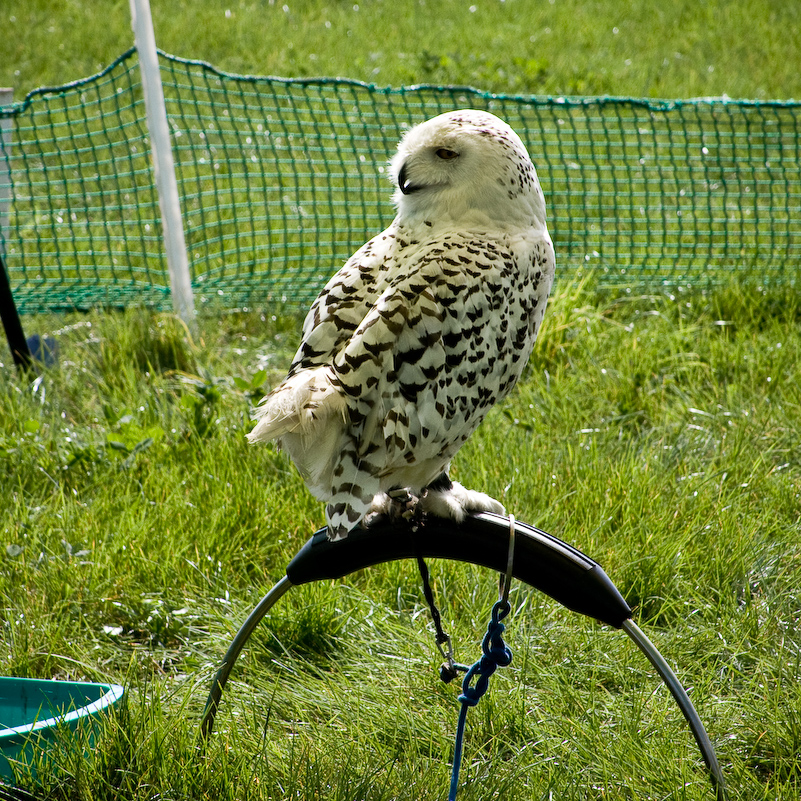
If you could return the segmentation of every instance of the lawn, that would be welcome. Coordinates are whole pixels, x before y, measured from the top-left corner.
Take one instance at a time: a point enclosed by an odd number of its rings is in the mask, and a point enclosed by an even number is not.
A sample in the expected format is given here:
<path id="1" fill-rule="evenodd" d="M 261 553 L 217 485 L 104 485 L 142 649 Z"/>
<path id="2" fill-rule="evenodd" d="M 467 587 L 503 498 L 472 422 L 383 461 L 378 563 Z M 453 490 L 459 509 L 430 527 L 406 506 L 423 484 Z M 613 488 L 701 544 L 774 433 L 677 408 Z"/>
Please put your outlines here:
<path id="1" fill-rule="evenodd" d="M 324 517 L 285 455 L 244 442 L 255 402 L 285 372 L 298 341 L 299 317 L 274 310 L 205 309 L 192 335 L 172 315 L 131 308 L 124 312 L 25 317 L 26 333 L 51 333 L 60 343 L 59 365 L 33 377 L 15 373 L 7 350 L 0 350 L 0 674 L 119 682 L 127 688 L 127 707 L 104 731 L 93 761 L 67 748 L 27 786 L 39 797 L 57 799 L 340 799 L 344 801 L 431 801 L 447 796 L 459 688 L 439 682 L 439 656 L 415 564 L 403 560 L 291 591 L 258 628 L 232 674 L 209 746 L 198 748 L 197 729 L 214 672 L 240 624 Z M 799 419 L 801 415 L 801 302 L 792 287 L 762 286 L 757 272 L 724 288 L 618 295 L 559 279 L 534 355 L 518 389 L 493 411 L 456 459 L 453 476 L 502 500 L 513 515 L 562 538 L 598 561 L 634 609 L 634 616 L 686 685 L 716 748 L 734 800 L 795 801 L 801 789 L 801 580 Z M 798 98 L 798 9 L 790 3 L 521 3 L 409 3 L 407 15 L 388 2 L 337 3 L 153 2 L 158 40 L 163 49 L 246 73 L 339 74 L 388 85 L 426 81 L 469 83 L 493 91 Z M 460 801 L 713 799 L 704 765 L 679 710 L 647 661 L 623 633 L 567 611 L 536 590 L 514 583 L 506 637 L 515 657 L 468 719 Z M 0 82 L 25 91 L 92 73 L 131 45 L 127 2 L 113 2 L 101 16 L 89 2 L 9 1 L 0 14 L 13 34 L 0 42 Z M 431 560 L 433 588 L 460 662 L 473 662 L 497 592 L 497 575 L 470 564 Z"/>
<path id="2" fill-rule="evenodd" d="M 0 375 L 0 467 L 6 502 L 2 510 L 3 673 L 119 681 L 129 689 L 129 712 L 108 733 L 92 770 L 72 763 L 43 779 L 53 797 L 194 798 L 443 798 L 456 716 L 456 690 L 439 682 L 433 637 L 414 564 L 398 562 L 291 592 L 259 629 L 234 671 L 206 757 L 199 756 L 193 740 L 214 671 L 237 627 L 304 541 L 324 520 L 285 456 L 244 444 L 257 387 L 278 378 L 298 338 L 293 319 L 232 312 L 202 319 L 200 336 L 191 341 L 173 317 L 134 310 L 123 314 L 28 320 L 30 331 L 58 328 L 62 365 L 30 383 L 6 368 Z M 798 422 L 801 310 L 794 292 L 743 287 L 676 297 L 604 298 L 586 288 L 557 291 L 530 368 L 518 390 L 492 414 L 456 460 L 456 477 L 501 499 L 516 516 L 560 536 L 600 562 L 690 691 L 720 755 L 734 798 L 796 799 L 799 787 L 799 494 Z M 507 635 L 516 657 L 468 722 L 464 798 L 710 798 L 711 790 L 683 718 L 652 670 L 623 634 L 566 611 L 531 588 L 515 585 Z M 481 567 L 434 561 L 434 589 L 462 661 L 474 661 L 496 590 L 496 577 Z"/>
<path id="3" fill-rule="evenodd" d="M 758 99 L 801 99 L 801 41 L 789 32 L 801 28 L 801 8 L 797 3 L 766 0 L 679 0 L 667 4 L 648 0 L 588 0 L 398 0 L 296 0 L 151 0 L 157 42 L 163 50 L 181 56 L 206 60 L 225 70 L 248 74 L 293 76 L 347 76 L 383 86 L 422 83 L 468 84 L 497 92 L 552 94 L 604 94 L 670 98 L 712 96 Z M 95 73 L 133 44 L 128 0 L 108 0 L 99 14 L 98 5 L 87 0 L 4 0 L 0 21 L 7 34 L 0 41 L 0 86 L 14 86 L 17 99 L 40 85 L 58 85 Z"/>

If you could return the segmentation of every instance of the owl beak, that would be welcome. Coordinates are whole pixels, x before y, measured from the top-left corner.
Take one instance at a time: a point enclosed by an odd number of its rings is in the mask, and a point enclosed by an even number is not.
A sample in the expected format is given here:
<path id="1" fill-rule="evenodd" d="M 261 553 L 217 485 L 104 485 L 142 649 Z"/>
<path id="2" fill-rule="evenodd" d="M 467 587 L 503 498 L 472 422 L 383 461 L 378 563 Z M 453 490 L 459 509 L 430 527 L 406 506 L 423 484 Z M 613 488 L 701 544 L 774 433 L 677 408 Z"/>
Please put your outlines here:
<path id="1" fill-rule="evenodd" d="M 407 195 L 421 188 L 420 186 L 415 186 L 410 183 L 407 178 L 407 168 L 405 162 L 401 167 L 398 176 L 398 184 L 400 189 L 403 194 Z"/>

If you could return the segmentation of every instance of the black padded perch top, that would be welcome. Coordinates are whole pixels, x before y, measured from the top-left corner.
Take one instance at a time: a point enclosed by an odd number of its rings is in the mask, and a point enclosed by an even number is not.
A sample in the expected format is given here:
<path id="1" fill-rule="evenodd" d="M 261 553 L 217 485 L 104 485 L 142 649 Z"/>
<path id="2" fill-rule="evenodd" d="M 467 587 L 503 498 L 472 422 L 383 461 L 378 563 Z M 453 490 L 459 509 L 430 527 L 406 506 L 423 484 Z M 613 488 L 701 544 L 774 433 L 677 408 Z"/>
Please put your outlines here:
<path id="1" fill-rule="evenodd" d="M 417 557 L 440 558 L 470 562 L 506 573 L 510 539 L 509 519 L 492 513 L 469 515 L 462 524 L 439 518 L 432 518 L 416 526 L 402 520 L 394 521 L 380 517 L 366 529 L 358 528 L 351 531 L 347 538 L 334 542 L 328 541 L 326 527 L 315 533 L 287 566 L 286 575 L 293 585 L 328 579 L 339 579 L 357 570 L 388 561 Z M 631 617 L 632 611 L 620 593 L 598 564 L 578 550 L 551 535 L 525 523 L 515 521 L 514 577 L 540 590 L 571 610 L 592 617 L 618 629 Z"/>

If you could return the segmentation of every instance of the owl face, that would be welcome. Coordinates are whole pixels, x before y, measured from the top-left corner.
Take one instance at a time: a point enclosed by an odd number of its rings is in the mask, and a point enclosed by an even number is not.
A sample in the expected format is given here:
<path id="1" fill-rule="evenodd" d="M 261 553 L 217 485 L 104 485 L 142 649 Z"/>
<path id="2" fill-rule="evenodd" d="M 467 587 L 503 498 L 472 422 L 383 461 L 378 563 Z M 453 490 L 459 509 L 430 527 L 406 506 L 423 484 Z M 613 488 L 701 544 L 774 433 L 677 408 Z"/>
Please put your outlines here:
<path id="1" fill-rule="evenodd" d="M 392 162 L 392 175 L 397 187 L 394 198 L 402 222 L 434 224 L 454 220 L 489 226 L 496 229 L 516 229 L 544 223 L 545 209 L 536 171 L 521 140 L 507 124 L 490 113 L 473 110 L 462 110 L 443 114 L 413 128 L 404 137 Z"/>

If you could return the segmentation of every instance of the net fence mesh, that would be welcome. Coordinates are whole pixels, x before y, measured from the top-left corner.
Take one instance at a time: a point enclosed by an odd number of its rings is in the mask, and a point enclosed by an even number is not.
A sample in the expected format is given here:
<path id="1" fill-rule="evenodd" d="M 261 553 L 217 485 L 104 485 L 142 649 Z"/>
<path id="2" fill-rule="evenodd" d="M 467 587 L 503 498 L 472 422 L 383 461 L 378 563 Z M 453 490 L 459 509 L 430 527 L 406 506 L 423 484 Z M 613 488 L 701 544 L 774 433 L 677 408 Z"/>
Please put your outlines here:
<path id="1" fill-rule="evenodd" d="M 801 265 L 801 214 L 800 103 L 716 100 L 658 101 L 627 98 L 545 98 L 496 95 L 462 87 L 423 86 L 390 90 L 343 79 L 287 79 L 226 74 L 208 64 L 159 53 L 196 304 L 237 308 L 262 304 L 308 305 L 328 278 L 356 248 L 388 224 L 393 216 L 387 164 L 407 127 L 449 109 L 468 107 L 486 109 L 505 119 L 526 143 L 544 186 L 560 281 L 573 281 L 591 271 L 600 286 L 646 289 L 687 285 L 707 287 L 746 274 L 764 283 L 796 281 Z M 38 89 L 19 102 L 0 108 L 0 244 L 20 313 L 141 304 L 170 308 L 169 280 L 136 51 L 131 48 L 100 74 L 57 88 Z"/>

